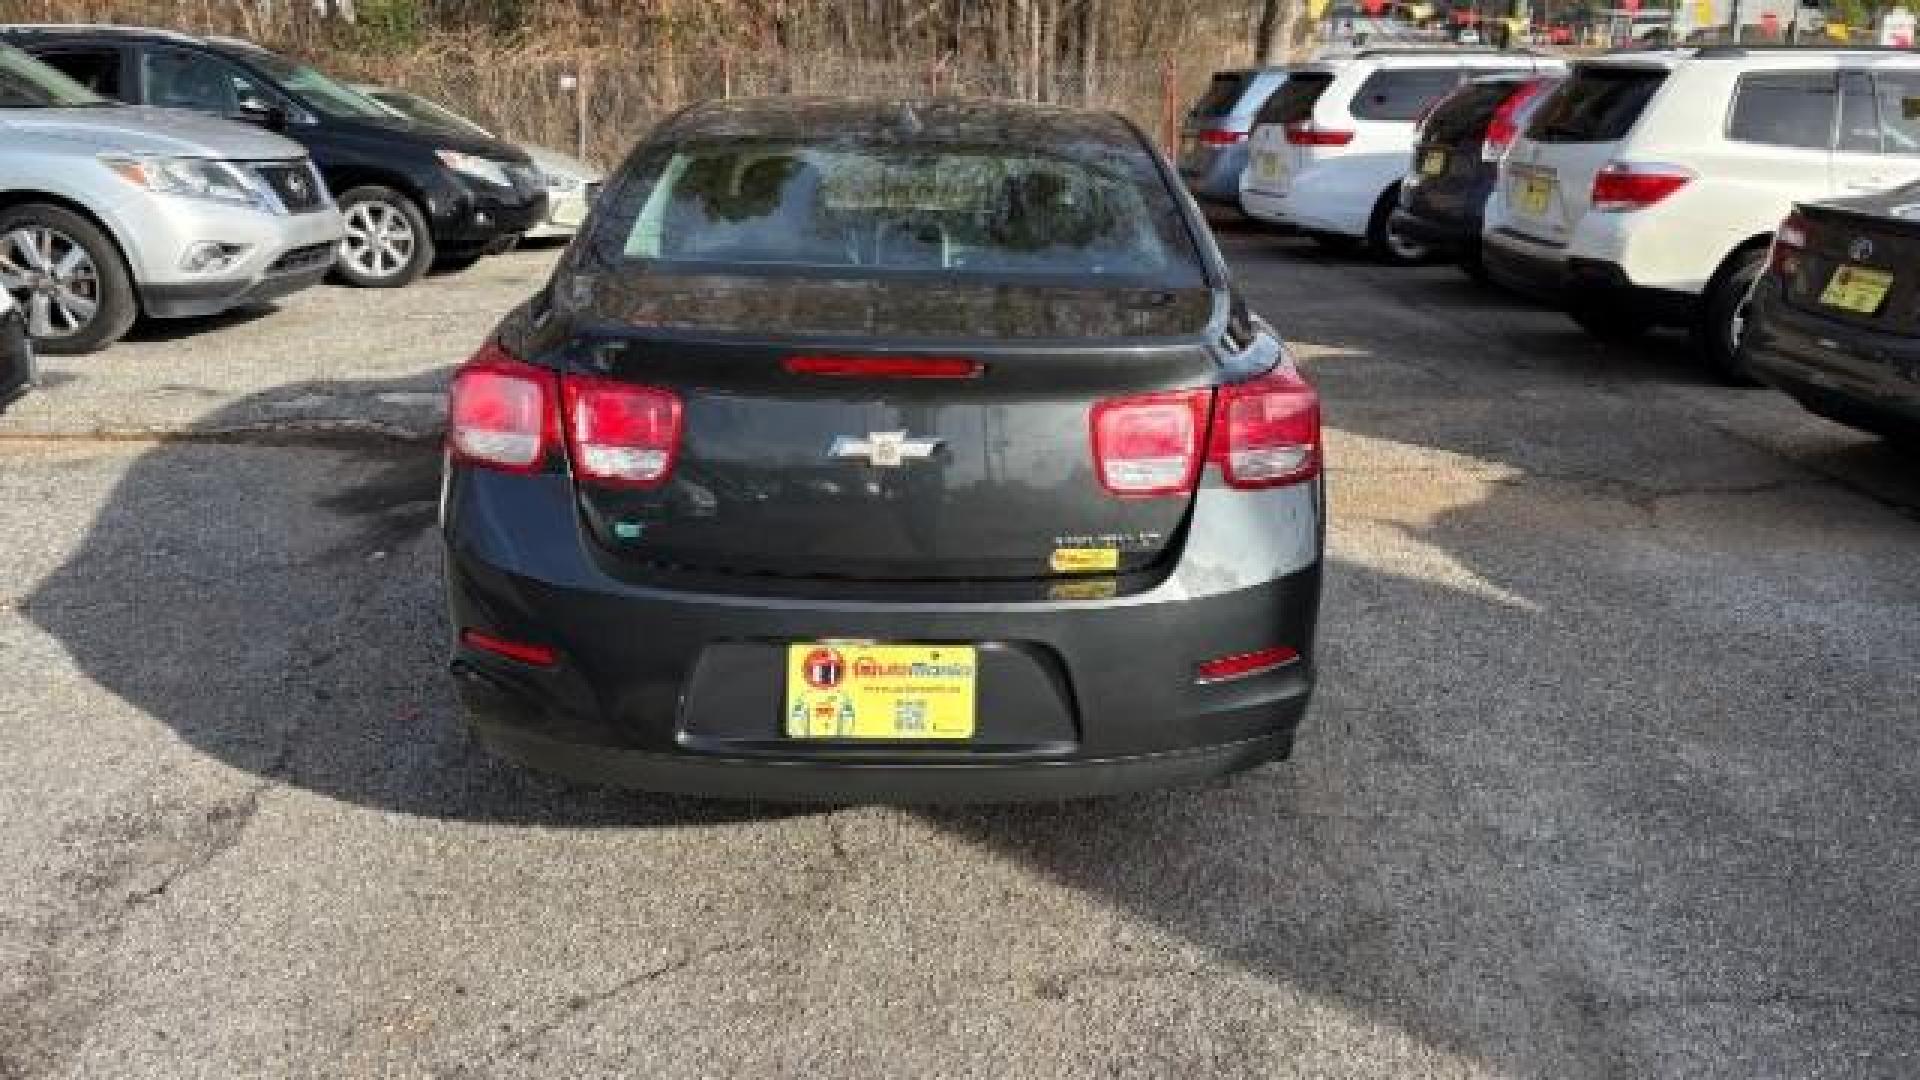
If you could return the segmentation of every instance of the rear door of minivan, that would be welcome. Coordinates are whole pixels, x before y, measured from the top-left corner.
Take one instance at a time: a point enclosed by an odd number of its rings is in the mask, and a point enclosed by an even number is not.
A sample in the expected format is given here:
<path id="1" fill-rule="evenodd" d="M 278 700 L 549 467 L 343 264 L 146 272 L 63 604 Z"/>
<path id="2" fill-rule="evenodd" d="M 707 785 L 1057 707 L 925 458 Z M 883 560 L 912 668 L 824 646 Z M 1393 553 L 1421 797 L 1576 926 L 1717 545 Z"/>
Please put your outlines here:
<path id="1" fill-rule="evenodd" d="M 1290 70 L 1286 80 L 1259 112 L 1251 141 L 1246 186 L 1263 194 L 1281 196 L 1287 194 L 1289 177 L 1297 170 L 1296 147 L 1289 144 L 1289 127 L 1298 130 L 1311 123 L 1317 103 L 1335 80 L 1335 73 L 1323 66 Z"/>
<path id="2" fill-rule="evenodd" d="M 1594 176 L 1616 153 L 1668 76 L 1666 67 L 1652 64 L 1589 63 L 1576 65 L 1570 79 L 1536 113 L 1525 135 L 1516 141 L 1503 164 L 1500 181 L 1506 209 L 1506 227 L 1529 239 L 1558 246 L 1567 243 L 1573 228 L 1590 208 Z"/>

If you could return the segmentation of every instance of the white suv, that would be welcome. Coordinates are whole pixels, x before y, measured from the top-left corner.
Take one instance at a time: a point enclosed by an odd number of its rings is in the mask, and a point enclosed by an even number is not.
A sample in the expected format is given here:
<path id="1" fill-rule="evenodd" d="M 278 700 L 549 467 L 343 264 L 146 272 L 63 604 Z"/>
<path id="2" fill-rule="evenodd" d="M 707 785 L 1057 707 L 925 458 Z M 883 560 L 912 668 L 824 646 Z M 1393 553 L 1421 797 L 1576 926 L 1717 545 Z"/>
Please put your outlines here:
<path id="1" fill-rule="evenodd" d="M 1484 254 L 1489 274 L 1511 287 L 1558 296 L 1578 323 L 1602 339 L 1626 340 L 1657 324 L 1691 327 L 1706 358 L 1730 379 L 1746 376 L 1738 352 L 1746 297 L 1765 260 L 1774 229 L 1795 202 L 1893 187 L 1920 177 L 1920 55 L 1868 51 L 1730 48 L 1608 56 L 1579 63 L 1562 89 L 1541 107 L 1507 155 L 1485 215 Z"/>
<path id="2" fill-rule="evenodd" d="M 1414 144 L 1416 121 L 1428 107 L 1470 78 L 1492 73 L 1559 69 L 1559 61 L 1525 54 L 1427 48 L 1363 50 L 1347 58 L 1294 66 L 1258 116 L 1240 189 L 1241 208 L 1249 217 L 1298 229 L 1331 246 L 1349 246 L 1363 239 L 1380 258 L 1400 263 L 1425 258 L 1425 249 L 1389 229 L 1389 221 Z"/>

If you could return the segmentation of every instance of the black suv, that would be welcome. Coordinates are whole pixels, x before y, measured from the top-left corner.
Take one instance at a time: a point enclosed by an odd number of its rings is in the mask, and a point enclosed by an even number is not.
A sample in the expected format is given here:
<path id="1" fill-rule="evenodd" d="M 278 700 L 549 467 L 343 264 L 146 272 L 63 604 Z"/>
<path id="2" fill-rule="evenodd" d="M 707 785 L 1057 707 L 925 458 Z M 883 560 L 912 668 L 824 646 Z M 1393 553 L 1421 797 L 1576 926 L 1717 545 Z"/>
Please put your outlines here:
<path id="1" fill-rule="evenodd" d="M 103 95 L 133 104 L 188 109 L 256 123 L 280 131 L 306 146 L 337 199 L 348 226 L 336 270 L 348 283 L 368 287 L 400 287 L 411 283 L 433 266 L 458 270 L 493 250 L 501 250 L 546 215 L 546 193 L 538 171 L 523 151 L 503 142 L 418 124 L 399 116 L 318 71 L 240 40 L 188 36 L 154 29 L 88 26 L 0 27 L 0 37 Z"/>

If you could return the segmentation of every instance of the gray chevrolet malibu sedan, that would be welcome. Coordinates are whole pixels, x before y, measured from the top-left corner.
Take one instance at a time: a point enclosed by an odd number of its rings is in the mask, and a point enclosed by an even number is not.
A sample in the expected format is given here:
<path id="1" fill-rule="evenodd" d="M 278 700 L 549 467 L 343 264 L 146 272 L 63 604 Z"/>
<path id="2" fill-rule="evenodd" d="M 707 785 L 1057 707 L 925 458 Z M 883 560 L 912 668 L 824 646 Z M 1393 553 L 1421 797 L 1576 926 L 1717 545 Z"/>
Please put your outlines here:
<path id="1" fill-rule="evenodd" d="M 125 333 L 139 313 L 158 318 L 202 316 L 305 289 L 325 277 L 344 229 L 341 217 L 300 145 L 247 124 L 170 110 L 129 108 L 113 104 L 14 48 L 0 45 L 0 283 L 18 303 L 41 352 L 84 353 L 106 347 Z"/>
<path id="2" fill-rule="evenodd" d="M 664 123 L 628 157 L 548 284 L 511 316 L 453 379 L 442 515 L 455 682 L 484 742 L 508 758 L 577 777 L 701 795 L 847 801 L 976 801 L 1077 796 L 1197 780 L 1288 755 L 1311 690 L 1324 544 L 1319 400 L 1271 329 L 1247 309 L 1179 177 L 1135 126 L 1116 116 L 1002 102 L 786 99 L 701 105 Z"/>

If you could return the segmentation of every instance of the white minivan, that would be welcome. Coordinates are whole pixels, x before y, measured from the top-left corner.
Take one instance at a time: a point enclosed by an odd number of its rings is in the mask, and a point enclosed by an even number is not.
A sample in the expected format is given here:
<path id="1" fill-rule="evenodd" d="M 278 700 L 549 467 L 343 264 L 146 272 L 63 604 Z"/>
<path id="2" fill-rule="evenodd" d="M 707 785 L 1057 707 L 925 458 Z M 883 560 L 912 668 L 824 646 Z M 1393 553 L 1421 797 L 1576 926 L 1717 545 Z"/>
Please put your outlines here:
<path id="1" fill-rule="evenodd" d="M 1561 69 L 1559 60 L 1520 53 L 1431 48 L 1365 49 L 1348 57 L 1294 66 L 1258 116 L 1240 189 L 1241 208 L 1249 217 L 1299 230 L 1331 246 L 1351 246 L 1363 240 L 1376 255 L 1391 262 L 1418 262 L 1428 254 L 1422 246 L 1393 232 L 1388 225 L 1415 140 L 1416 121 L 1434 103 L 1470 78 L 1493 73 Z"/>
<path id="2" fill-rule="evenodd" d="M 1579 325 L 1602 339 L 1626 340 L 1660 324 L 1689 327 L 1706 359 L 1730 379 L 1746 377 L 1739 353 L 1747 294 L 1764 264 L 1775 228 L 1794 203 L 1882 190 L 1920 179 L 1920 55 L 1893 52 L 1727 47 L 1607 56 L 1577 63 L 1567 84 L 1540 108 L 1508 153 L 1485 215 L 1484 250 L 1487 272 L 1506 285 L 1559 298 Z"/>

